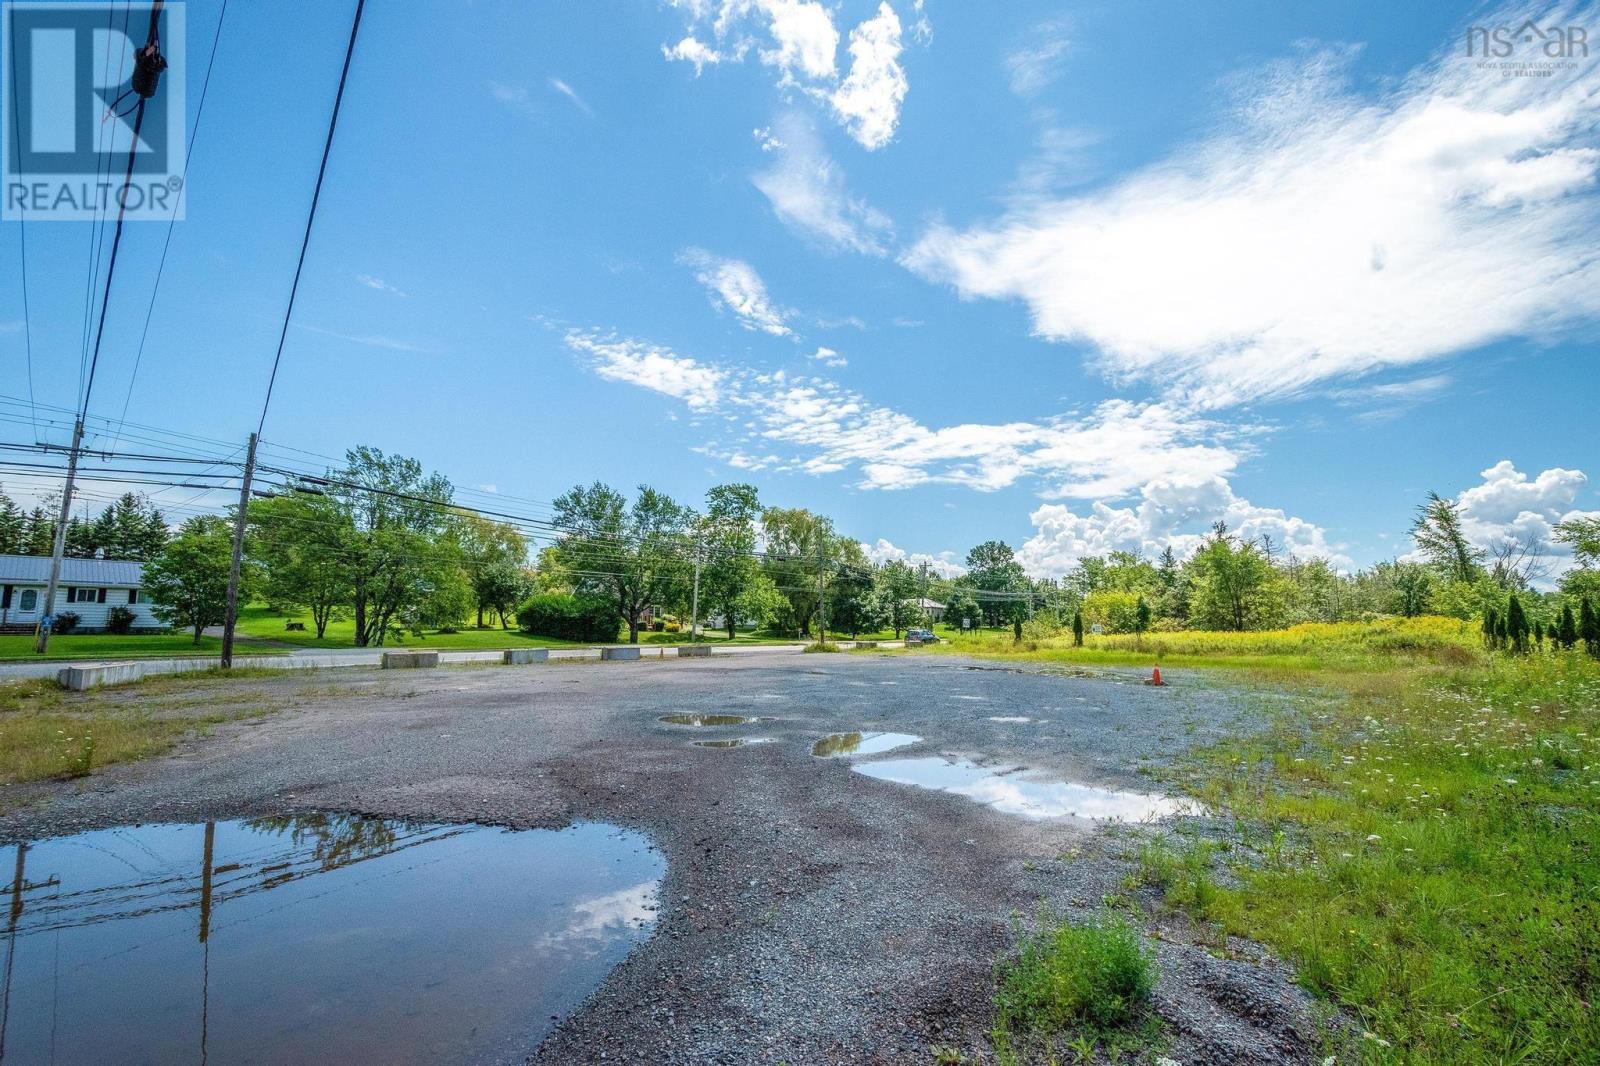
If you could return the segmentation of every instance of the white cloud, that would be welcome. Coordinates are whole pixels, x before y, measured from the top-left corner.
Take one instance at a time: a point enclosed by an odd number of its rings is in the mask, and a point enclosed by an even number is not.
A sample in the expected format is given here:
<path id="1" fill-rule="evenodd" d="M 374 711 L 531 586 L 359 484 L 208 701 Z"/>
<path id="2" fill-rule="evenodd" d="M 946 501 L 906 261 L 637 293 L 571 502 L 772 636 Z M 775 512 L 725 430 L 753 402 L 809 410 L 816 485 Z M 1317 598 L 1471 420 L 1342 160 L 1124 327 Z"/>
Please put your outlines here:
<path id="1" fill-rule="evenodd" d="M 731 443 L 709 443 L 704 450 L 749 469 L 775 468 L 817 474 L 854 470 L 859 488 L 897 489 L 926 484 L 954 484 L 988 492 L 1028 479 L 1042 482 L 1044 496 L 1098 500 L 1125 496 L 1152 479 L 1165 476 L 1191 484 L 1226 475 L 1236 467 L 1241 449 L 1232 443 L 1235 432 L 1164 405 L 1110 399 L 1087 411 L 1036 422 L 976 423 L 931 427 L 900 411 L 874 404 L 861 394 L 823 378 L 720 367 L 685 357 L 660 346 L 592 331 L 573 330 L 566 335 L 568 346 L 591 357 L 597 373 L 681 399 L 699 413 L 721 415 L 737 438 Z"/>
<path id="2" fill-rule="evenodd" d="M 492 494 L 498 494 L 499 490 L 497 484 L 493 483 L 481 483 L 474 486 L 480 491 Z"/>
<path id="3" fill-rule="evenodd" d="M 1550 334 L 1600 314 L 1600 262 L 1591 245 L 1600 220 L 1595 139 L 1600 120 L 1600 64 L 1591 62 L 1544 77 L 1508 78 L 1465 57 L 1456 37 L 1452 48 L 1375 99 L 1358 97 L 1343 84 L 1349 51 L 1324 50 L 1297 64 L 1272 67 L 1254 79 L 1241 107 L 1210 137 L 1090 194 L 1020 202 L 999 219 L 963 230 L 935 224 L 903 259 L 907 266 L 968 296 L 1023 300 L 1041 336 L 1092 345 L 1101 369 L 1115 380 L 1146 379 L 1208 407 L 1296 393 L 1329 379 L 1431 359 L 1511 336 Z"/>
<path id="4" fill-rule="evenodd" d="M 604 378 L 636 385 L 682 400 L 692 409 L 708 408 L 719 402 L 727 376 L 725 372 L 678 355 L 669 349 L 629 339 L 621 339 L 591 331 L 569 330 L 564 338 L 568 347 L 589 357 L 595 373 Z"/>
<path id="5" fill-rule="evenodd" d="M 357 274 L 354 279 L 357 283 L 376 291 L 388 293 L 400 297 L 408 297 L 409 294 L 375 276 L 368 274 Z"/>
<path id="6" fill-rule="evenodd" d="M 823 346 L 818 346 L 816 350 L 809 358 L 827 367 L 835 368 L 847 366 L 849 361 L 833 349 Z"/>
<path id="7" fill-rule="evenodd" d="M 584 99 L 568 83 L 557 77 L 552 77 L 547 80 L 551 88 L 568 99 L 585 114 L 592 117 L 594 112 Z"/>
<path id="8" fill-rule="evenodd" d="M 1037 94 L 1050 84 L 1060 73 L 1059 60 L 1067 51 L 1071 43 L 1068 24 L 1060 19 L 1045 22 L 1034 28 L 1029 41 L 1006 55 L 1005 63 L 1012 90 L 1020 96 L 1029 97 Z"/>
<path id="9" fill-rule="evenodd" d="M 742 260 L 718 256 L 699 248 L 687 248 L 679 259 L 693 269 L 697 280 L 706 288 L 714 306 L 725 308 L 734 314 L 746 329 L 763 332 L 776 336 L 789 336 L 793 331 L 784 323 L 789 313 L 773 303 L 760 276 L 750 264 Z"/>
<path id="10" fill-rule="evenodd" d="M 893 229 L 888 217 L 847 193 L 843 174 L 821 145 L 815 133 L 803 117 L 790 113 L 779 121 L 779 144 L 773 166 L 754 175 L 751 180 L 768 199 L 777 217 L 793 230 L 831 250 L 849 250 L 872 255 L 886 254 L 884 240 Z"/>
<path id="11" fill-rule="evenodd" d="M 850 73 L 829 99 L 852 137 L 870 151 L 889 143 L 895 132 L 902 103 L 908 91 L 908 81 L 898 59 L 902 51 L 900 21 L 887 2 L 881 2 L 876 16 L 863 22 L 851 31 L 849 49 L 852 58 Z"/>
<path id="12" fill-rule="evenodd" d="M 686 36 L 675 45 L 662 47 L 663 56 L 669 60 L 687 61 L 694 66 L 696 77 L 702 74 L 705 67 L 723 62 L 726 57 L 721 53 L 703 43 L 691 34 Z"/>
<path id="13" fill-rule="evenodd" d="M 892 140 L 909 84 L 900 60 L 903 49 L 901 20 L 887 0 L 881 0 L 874 14 L 854 27 L 849 34 L 850 69 L 841 80 L 837 62 L 840 33 L 827 6 L 814 0 L 722 0 L 716 5 L 708 2 L 678 3 L 688 16 L 687 34 L 675 44 L 661 46 L 666 60 L 691 63 L 698 77 L 708 65 L 742 61 L 752 50 L 763 64 L 777 71 L 779 90 L 809 97 L 827 105 L 854 139 L 871 151 Z M 916 17 L 911 30 L 913 38 L 925 45 L 933 33 L 920 0 L 913 0 Z"/>
<path id="14" fill-rule="evenodd" d="M 542 111 L 533 101 L 530 94 L 526 88 L 498 83 L 490 83 L 489 90 L 492 97 L 503 105 L 528 117 L 542 117 Z"/>
<path id="15" fill-rule="evenodd" d="M 1353 570 L 1355 563 L 1336 545 L 1330 544 L 1322 527 L 1276 508 L 1260 507 L 1236 495 L 1224 476 L 1160 476 L 1141 486 L 1138 502 L 1121 508 L 1094 501 L 1084 514 L 1059 504 L 1045 504 L 1029 515 L 1036 532 L 1018 551 L 1018 558 L 1031 575 L 1060 577 L 1073 569 L 1082 558 L 1117 551 L 1134 551 L 1151 558 L 1170 544 L 1181 559 L 1196 550 L 1215 521 L 1225 521 L 1232 532 L 1250 541 L 1270 535 L 1275 550 L 1305 558 L 1324 558 L 1337 567 Z"/>
<path id="16" fill-rule="evenodd" d="M 946 550 L 936 554 L 920 553 L 911 553 L 880 537 L 875 543 L 860 542 L 860 547 L 868 559 L 877 566 L 895 560 L 904 562 L 915 569 L 927 564 L 930 573 L 941 578 L 953 578 L 964 574 L 967 569 L 959 560 L 953 551 Z"/>
<path id="17" fill-rule="evenodd" d="M 1509 460 L 1502 460 L 1479 474 L 1483 481 L 1461 492 L 1455 499 L 1461 511 L 1463 532 L 1474 545 L 1492 553 L 1499 549 L 1527 549 L 1538 570 L 1548 577 L 1572 565 L 1570 547 L 1553 540 L 1553 526 L 1566 519 L 1583 516 L 1600 516 L 1600 511 L 1586 511 L 1573 506 L 1589 480 L 1582 470 L 1550 467 L 1531 479 Z"/>
<path id="18" fill-rule="evenodd" d="M 775 136 L 769 128 L 761 127 L 753 130 L 752 135 L 757 141 L 762 151 L 769 152 L 785 147 L 784 143 Z"/>

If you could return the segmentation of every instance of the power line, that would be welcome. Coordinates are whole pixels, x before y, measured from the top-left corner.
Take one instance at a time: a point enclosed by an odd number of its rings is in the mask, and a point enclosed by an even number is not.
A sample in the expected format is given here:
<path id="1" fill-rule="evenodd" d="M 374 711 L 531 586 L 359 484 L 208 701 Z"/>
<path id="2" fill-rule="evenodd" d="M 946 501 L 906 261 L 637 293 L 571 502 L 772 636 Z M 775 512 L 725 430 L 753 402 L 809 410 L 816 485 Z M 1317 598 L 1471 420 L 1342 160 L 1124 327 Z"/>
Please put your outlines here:
<path id="1" fill-rule="evenodd" d="M 27 375 L 29 407 L 34 439 L 38 440 L 37 410 L 35 400 L 31 342 L 31 317 L 28 290 L 26 197 L 19 199 L 20 213 L 18 223 L 18 232 L 20 255 L 20 284 L 23 312 L 25 352 Z M 15 103 L 19 98 L 18 91 L 16 53 L 15 12 L 13 8 L 12 13 L 13 25 L 9 36 L 11 43 L 10 69 L 11 73 L 14 129 L 14 142 L 21 152 L 20 109 Z"/>
<path id="2" fill-rule="evenodd" d="M 297 294 L 333 141 L 364 8 L 365 0 L 357 0 L 356 8 L 313 193 L 301 246 L 267 387 L 256 435 L 261 433 L 270 403 Z"/>
<path id="3" fill-rule="evenodd" d="M 111 443 L 113 448 L 120 441 L 121 427 L 125 422 L 142 359 L 152 318 L 175 228 L 176 216 L 184 197 L 175 198 L 154 280 L 135 358 L 119 420 L 119 428 Z M 197 141 L 215 60 L 230 0 L 223 1 L 210 53 L 185 156 L 183 179 L 186 188 L 195 146 Z"/>

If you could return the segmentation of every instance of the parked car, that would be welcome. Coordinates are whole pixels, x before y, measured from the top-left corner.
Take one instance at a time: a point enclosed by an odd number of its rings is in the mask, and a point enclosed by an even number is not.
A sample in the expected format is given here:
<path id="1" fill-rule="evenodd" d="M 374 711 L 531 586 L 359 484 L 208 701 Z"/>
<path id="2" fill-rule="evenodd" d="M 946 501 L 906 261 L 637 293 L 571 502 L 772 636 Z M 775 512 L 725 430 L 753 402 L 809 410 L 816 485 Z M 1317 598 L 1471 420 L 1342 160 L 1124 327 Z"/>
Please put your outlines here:
<path id="1" fill-rule="evenodd" d="M 931 629 L 910 629 L 906 631 L 906 640 L 918 640 L 924 643 L 936 643 L 941 640 Z"/>

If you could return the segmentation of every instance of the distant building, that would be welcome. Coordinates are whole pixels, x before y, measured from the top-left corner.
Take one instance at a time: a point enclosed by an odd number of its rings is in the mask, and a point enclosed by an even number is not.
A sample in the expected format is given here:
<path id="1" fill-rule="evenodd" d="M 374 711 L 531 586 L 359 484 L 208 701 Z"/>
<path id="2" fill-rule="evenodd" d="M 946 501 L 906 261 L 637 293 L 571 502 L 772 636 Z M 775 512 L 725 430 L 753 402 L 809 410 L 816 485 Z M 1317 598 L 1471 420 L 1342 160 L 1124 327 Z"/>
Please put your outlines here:
<path id="1" fill-rule="evenodd" d="M 0 555 L 0 629 L 31 632 L 46 613 L 57 616 L 66 611 L 78 615 L 77 631 L 104 631 L 108 612 L 115 607 L 125 607 L 135 612 L 134 630 L 166 629 L 141 591 L 143 564 L 139 561 L 71 558 L 62 559 L 55 609 L 47 611 L 44 602 L 51 562 L 48 556 Z"/>
<path id="2" fill-rule="evenodd" d="M 947 605 L 922 596 L 915 601 L 918 608 L 934 622 L 941 621 Z"/>

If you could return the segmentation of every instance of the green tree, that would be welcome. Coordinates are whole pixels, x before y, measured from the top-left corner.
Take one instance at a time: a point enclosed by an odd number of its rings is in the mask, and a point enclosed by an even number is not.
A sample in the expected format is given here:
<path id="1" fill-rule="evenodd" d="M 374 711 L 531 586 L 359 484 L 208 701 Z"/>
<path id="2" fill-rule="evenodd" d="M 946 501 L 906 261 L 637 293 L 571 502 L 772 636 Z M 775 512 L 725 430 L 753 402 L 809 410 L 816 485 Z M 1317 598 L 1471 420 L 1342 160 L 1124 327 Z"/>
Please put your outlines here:
<path id="1" fill-rule="evenodd" d="M 1418 506 L 1411 530 L 1413 541 L 1428 560 L 1452 581 L 1473 583 L 1482 573 L 1483 551 L 1472 546 L 1463 531 L 1459 506 L 1430 491 L 1426 501 Z"/>
<path id="2" fill-rule="evenodd" d="M 1578 624 L 1578 636 L 1582 639 L 1586 651 L 1592 656 L 1600 658 L 1600 620 L 1589 598 L 1581 600 Z"/>
<path id="3" fill-rule="evenodd" d="M 463 566 L 470 589 L 478 628 L 485 628 L 485 612 L 496 612 L 503 628 L 508 628 L 507 617 L 526 593 L 522 579 L 528 552 L 526 540 L 514 526 L 465 511 L 457 512 L 455 521 Z"/>
<path id="4" fill-rule="evenodd" d="M 20 507 L 0 487 L 0 554 L 22 555 L 26 539 L 27 525 L 27 517 Z"/>
<path id="5" fill-rule="evenodd" d="M 968 587 L 957 585 L 951 592 L 946 600 L 944 618 L 947 624 L 960 628 L 964 621 L 969 628 L 975 628 L 982 624 L 982 609 Z"/>
<path id="6" fill-rule="evenodd" d="M 170 625 L 191 629 L 197 645 L 205 628 L 224 622 L 232 556 L 232 525 L 222 517 L 201 515 L 187 520 L 158 556 L 145 565 L 142 588 L 150 596 L 156 615 Z M 241 589 L 246 590 L 253 586 L 251 567 L 242 571 Z"/>
<path id="7" fill-rule="evenodd" d="M 638 643 L 640 619 L 646 608 L 671 600 L 686 574 L 686 534 L 690 518 L 688 511 L 664 494 L 642 484 L 631 507 L 621 494 L 598 481 L 589 487 L 577 486 L 554 501 L 556 525 L 566 531 L 559 542 L 561 557 L 580 590 L 606 594 L 613 599 L 629 630 L 629 642 Z"/>
<path id="8" fill-rule="evenodd" d="M 1481 628 L 1486 647 L 1493 649 L 1498 646 L 1499 630 L 1499 621 L 1498 612 L 1492 607 L 1485 610 Z"/>
<path id="9" fill-rule="evenodd" d="M 1557 630 L 1556 638 L 1563 649 L 1570 650 L 1574 648 L 1579 638 L 1579 629 L 1571 605 L 1563 603 Z"/>
<path id="10" fill-rule="evenodd" d="M 896 559 L 888 561 L 876 571 L 874 579 L 878 594 L 884 606 L 885 624 L 892 628 L 894 637 L 898 639 L 904 629 L 922 624 L 925 620 L 923 611 L 919 604 L 920 583 L 918 574 L 905 561 Z"/>
<path id="11" fill-rule="evenodd" d="M 1211 537 L 1190 562 L 1191 618 L 1204 628 L 1230 630 L 1267 628 L 1276 622 L 1282 599 L 1276 573 L 1254 542 L 1240 542 L 1219 522 Z"/>
<path id="12" fill-rule="evenodd" d="M 712 487 L 706 494 L 706 513 L 696 521 L 697 550 L 701 561 L 701 601 L 708 613 L 720 614 L 729 641 L 735 638 L 737 622 L 742 618 L 761 621 L 741 609 L 741 600 L 760 577 L 760 564 L 755 555 L 757 544 L 756 524 L 762 514 L 757 487 L 744 483 L 732 483 Z M 765 593 L 763 589 L 754 602 L 759 605 Z"/>
<path id="13" fill-rule="evenodd" d="M 1554 527 L 1555 539 L 1572 547 L 1575 561 L 1581 568 L 1600 568 L 1600 516 L 1581 516 L 1567 519 Z"/>
<path id="14" fill-rule="evenodd" d="M 351 559 L 356 538 L 351 516 L 336 499 L 321 493 L 307 493 L 287 489 L 281 494 L 251 501 L 249 535 L 246 547 L 247 555 L 258 562 L 265 578 L 261 590 L 270 606 L 286 611 L 309 610 L 318 640 L 324 637 L 329 622 L 347 610 L 353 595 Z"/>
<path id="15" fill-rule="evenodd" d="M 1519 654 L 1525 654 L 1529 649 L 1528 641 L 1530 632 L 1530 627 L 1527 615 L 1518 597 L 1514 593 L 1509 597 L 1506 618 L 1506 627 L 1512 650 Z"/>
<path id="16" fill-rule="evenodd" d="M 762 514 L 762 527 L 766 542 L 766 554 L 762 569 L 789 600 L 788 623 L 798 636 L 811 635 L 811 623 L 818 610 L 818 575 L 820 569 L 826 582 L 842 541 L 835 535 L 832 520 L 804 509 L 768 508 Z"/>
<path id="17" fill-rule="evenodd" d="M 1151 619 L 1151 610 L 1144 596 L 1139 595 L 1135 610 L 1135 619 L 1134 630 L 1138 639 L 1142 640 L 1142 635 L 1149 630 Z"/>
<path id="18" fill-rule="evenodd" d="M 1395 563 L 1394 568 L 1394 579 L 1395 599 L 1392 611 L 1406 617 L 1417 617 L 1424 613 L 1428 602 L 1432 582 L 1428 571 L 1420 565 L 1413 563 Z"/>
<path id="19" fill-rule="evenodd" d="M 39 556 L 52 554 L 55 525 L 55 520 L 45 507 L 36 505 L 29 514 L 21 554 Z"/>
<path id="20" fill-rule="evenodd" d="M 1075 610 L 1072 623 L 1073 639 L 1073 643 L 1075 647 L 1082 647 L 1084 642 L 1084 622 L 1081 609 Z"/>
<path id="21" fill-rule="evenodd" d="M 1031 593 L 1031 586 L 1020 563 L 1016 561 L 1013 550 L 1002 541 L 987 541 L 972 548 L 966 557 L 967 573 L 963 579 L 975 589 L 992 595 L 980 598 L 988 625 L 997 626 L 1010 622 L 1017 626 L 1028 615 L 1028 600 L 1018 594 Z"/>
<path id="22" fill-rule="evenodd" d="M 837 631 L 850 633 L 853 639 L 863 632 L 873 632 L 887 624 L 890 613 L 889 606 L 876 587 L 871 570 L 865 567 L 850 566 L 842 569 L 833 581 L 827 606 L 827 622 Z"/>
<path id="23" fill-rule="evenodd" d="M 346 557 L 351 581 L 356 646 L 382 645 L 407 611 L 418 607 L 437 579 L 441 561 L 460 566 L 459 553 L 451 533 L 453 487 L 441 474 L 426 475 L 417 461 L 364 445 L 346 452 L 346 466 L 329 474 L 330 492 L 347 514 L 352 532 Z"/>

